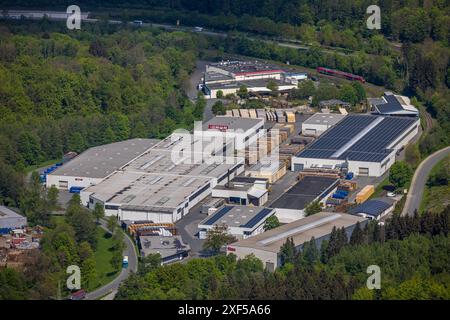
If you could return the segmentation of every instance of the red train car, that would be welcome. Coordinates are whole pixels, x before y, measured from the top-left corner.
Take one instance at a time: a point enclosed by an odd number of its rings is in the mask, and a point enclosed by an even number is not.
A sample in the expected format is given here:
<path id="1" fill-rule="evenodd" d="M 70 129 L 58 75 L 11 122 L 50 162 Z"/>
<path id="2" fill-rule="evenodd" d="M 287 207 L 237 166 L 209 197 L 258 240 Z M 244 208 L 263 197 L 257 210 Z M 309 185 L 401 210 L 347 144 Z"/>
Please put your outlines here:
<path id="1" fill-rule="evenodd" d="M 318 73 L 324 74 L 339 77 L 345 78 L 345 79 L 353 81 L 358 81 L 362 83 L 365 83 L 365 81 L 364 77 L 345 72 L 337 70 L 327 68 L 323 67 L 319 67 L 316 69 Z"/>

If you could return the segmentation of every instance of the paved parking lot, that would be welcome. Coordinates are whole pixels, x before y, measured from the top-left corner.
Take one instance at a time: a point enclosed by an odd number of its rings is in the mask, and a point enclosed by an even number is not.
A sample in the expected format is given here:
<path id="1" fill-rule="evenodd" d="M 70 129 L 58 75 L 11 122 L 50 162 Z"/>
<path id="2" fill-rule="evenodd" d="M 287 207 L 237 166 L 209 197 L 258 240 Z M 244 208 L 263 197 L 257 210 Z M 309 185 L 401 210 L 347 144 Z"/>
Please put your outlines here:
<path id="1" fill-rule="evenodd" d="M 176 227 L 184 242 L 190 245 L 191 249 L 190 256 L 193 257 L 198 257 L 203 255 L 202 249 L 205 241 L 198 238 L 198 223 L 208 215 L 201 213 L 201 207 L 204 201 L 202 201 L 191 209 L 188 214 L 181 219 L 175 223 Z"/>

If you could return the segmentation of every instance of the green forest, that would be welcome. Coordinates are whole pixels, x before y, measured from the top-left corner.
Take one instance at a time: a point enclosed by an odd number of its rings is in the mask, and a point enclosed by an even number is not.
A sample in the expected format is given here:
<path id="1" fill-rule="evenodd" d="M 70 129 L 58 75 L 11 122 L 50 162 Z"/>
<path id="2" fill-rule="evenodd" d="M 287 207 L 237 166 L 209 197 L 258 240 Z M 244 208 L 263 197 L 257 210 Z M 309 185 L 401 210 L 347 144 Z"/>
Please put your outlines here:
<path id="1" fill-rule="evenodd" d="M 145 138 L 166 136 L 177 127 L 189 128 L 195 119 L 201 119 L 205 100 L 199 99 L 194 105 L 186 96 L 183 89 L 187 84 L 189 74 L 195 66 L 197 51 L 195 43 L 189 34 L 176 32 L 170 33 L 155 30 L 137 31 L 129 29 L 119 29 L 109 25 L 86 25 L 81 31 L 71 32 L 62 24 L 41 21 L 25 23 L 2 23 L 0 27 L 0 203 L 16 206 L 21 192 L 24 187 L 23 174 L 28 166 L 35 165 L 50 160 L 58 161 L 66 151 L 81 152 L 90 147 L 137 137 Z"/>
<path id="2" fill-rule="evenodd" d="M 377 1 L 329 0 L 219 0 L 197 1 L 176 0 L 116 1 L 83 0 L 78 3 L 83 11 L 89 11 L 92 17 L 128 21 L 139 19 L 148 22 L 175 24 L 179 22 L 181 26 L 200 26 L 227 33 L 229 37 L 209 37 L 199 43 L 199 48 L 230 54 L 239 54 L 312 68 L 323 66 L 341 70 L 364 76 L 369 82 L 411 96 L 416 96 L 425 110 L 438 120 L 421 142 L 420 151 L 426 155 L 450 143 L 450 47 L 450 3 L 443 0 L 428 1 L 422 0 L 381 0 Z M 64 0 L 50 1 L 14 1 L 4 0 L 5 5 L 35 8 L 47 8 L 64 10 L 70 2 Z M 381 30 L 370 30 L 366 28 L 367 6 L 378 4 L 381 10 Z M 282 40 L 306 45 L 308 49 L 297 49 L 263 41 L 263 39 Z"/>
<path id="3" fill-rule="evenodd" d="M 240 260 L 233 255 L 219 255 L 211 258 L 193 259 L 184 264 L 174 264 L 162 267 L 154 261 L 159 257 L 148 256 L 142 263 L 147 267 L 140 268 L 139 274 L 130 277 L 120 288 L 116 299 L 262 299 L 270 300 L 279 299 L 334 299 L 338 300 L 351 299 L 363 300 L 380 299 L 450 299 L 450 239 L 449 235 L 450 219 L 450 206 L 440 213 L 401 217 L 397 214 L 383 226 L 371 222 L 363 228 L 357 225 L 349 239 L 343 229 L 333 229 L 329 240 L 324 240 L 319 247 L 314 238 L 305 243 L 301 251 L 296 252 L 292 241 L 288 239 L 281 249 L 282 267 L 273 272 L 265 271 L 261 261 L 252 255 Z M 366 286 L 366 281 L 369 276 L 365 270 L 371 265 L 378 265 L 381 270 L 381 290 L 369 290 Z"/>

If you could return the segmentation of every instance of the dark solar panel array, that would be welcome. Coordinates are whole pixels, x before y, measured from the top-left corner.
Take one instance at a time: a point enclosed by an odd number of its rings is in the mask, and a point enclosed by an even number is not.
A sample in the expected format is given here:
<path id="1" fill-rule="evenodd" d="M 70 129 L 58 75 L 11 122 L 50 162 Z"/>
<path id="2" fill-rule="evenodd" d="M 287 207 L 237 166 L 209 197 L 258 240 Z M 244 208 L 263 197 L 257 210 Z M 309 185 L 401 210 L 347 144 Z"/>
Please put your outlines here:
<path id="1" fill-rule="evenodd" d="M 376 217 L 382 213 L 386 210 L 392 205 L 388 203 L 380 200 L 369 200 L 350 210 L 349 211 L 350 214 L 364 213 L 372 216 Z"/>
<path id="2" fill-rule="evenodd" d="M 247 228 L 252 228 L 260 221 L 271 212 L 274 210 L 269 208 L 264 208 L 252 218 L 245 224 L 244 225 L 240 225 L 240 227 Z"/>
<path id="3" fill-rule="evenodd" d="M 213 224 L 220 219 L 234 207 L 232 206 L 227 206 L 225 207 L 224 207 L 218 211 L 209 219 L 203 224 L 205 225 L 211 225 Z"/>
<path id="4" fill-rule="evenodd" d="M 355 143 L 347 150 L 335 159 L 359 161 L 378 162 L 383 160 L 392 151 L 385 148 L 397 138 L 413 124 L 417 120 L 412 118 L 390 117 L 385 117 L 382 121 Z M 331 156 L 371 123 L 377 119 L 377 116 L 367 115 L 349 115 L 336 125 L 328 130 L 313 143 L 308 147 L 297 155 L 298 157 L 309 158 L 322 158 L 324 159 L 331 158 Z"/>
<path id="5" fill-rule="evenodd" d="M 403 110 L 403 108 L 399 101 L 398 101 L 394 95 L 385 95 L 384 97 L 388 103 L 377 105 L 379 112 L 384 113 L 394 112 Z"/>

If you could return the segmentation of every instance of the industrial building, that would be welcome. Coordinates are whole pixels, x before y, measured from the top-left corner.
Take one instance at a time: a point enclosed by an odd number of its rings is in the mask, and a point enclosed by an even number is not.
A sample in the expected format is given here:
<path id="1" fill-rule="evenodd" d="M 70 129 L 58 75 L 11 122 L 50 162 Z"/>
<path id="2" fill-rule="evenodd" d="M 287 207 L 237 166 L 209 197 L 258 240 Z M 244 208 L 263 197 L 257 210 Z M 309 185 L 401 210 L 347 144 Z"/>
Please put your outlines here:
<path id="1" fill-rule="evenodd" d="M 368 200 L 357 206 L 349 210 L 349 214 L 357 215 L 368 219 L 375 220 L 379 220 L 387 215 L 392 212 L 394 208 L 395 200 L 391 198 L 382 197 L 384 198 L 376 198 Z"/>
<path id="2" fill-rule="evenodd" d="M 190 249 L 189 245 L 183 243 L 181 236 L 177 235 L 168 236 L 158 235 L 142 235 L 138 237 L 139 241 L 140 253 L 143 258 L 151 254 L 160 254 L 161 258 L 161 264 L 165 264 L 181 260 L 187 257 L 189 253 Z"/>
<path id="3" fill-rule="evenodd" d="M 331 127 L 335 125 L 345 118 L 346 115 L 334 113 L 315 113 L 314 115 L 307 119 L 301 124 L 302 134 L 306 136 L 315 136 L 315 137 L 319 136 Z"/>
<path id="4" fill-rule="evenodd" d="M 199 232 L 199 239 L 205 239 L 209 230 L 213 229 L 216 226 L 226 226 L 228 233 L 234 236 L 238 239 L 245 239 L 264 232 L 264 223 L 269 217 L 275 214 L 274 209 L 261 207 L 247 206 L 224 206 L 218 210 L 198 224 Z"/>
<path id="5" fill-rule="evenodd" d="M 76 157 L 65 163 L 46 177 L 46 187 L 56 186 L 59 189 L 68 190 L 72 187 L 86 187 L 97 184 L 116 171 L 161 141 L 154 139 L 131 139 L 123 141 L 99 146 L 88 149 Z"/>
<path id="6" fill-rule="evenodd" d="M 250 204 L 256 206 L 262 206 L 268 201 L 268 197 L 267 180 L 258 180 L 256 179 L 252 182 L 243 182 L 236 181 L 237 176 L 233 181 L 228 182 L 223 185 L 218 185 L 213 188 L 212 193 L 212 198 L 223 198 L 227 200 L 227 202 L 232 203 L 243 205 L 247 205 Z"/>
<path id="7" fill-rule="evenodd" d="M 24 228 L 27 224 L 27 218 L 18 214 L 10 209 L 4 206 L 0 206 L 0 234 L 10 233 L 9 232 L 14 229 L 19 229 Z"/>
<path id="8" fill-rule="evenodd" d="M 418 117 L 419 113 L 418 109 L 412 105 L 410 100 L 407 96 L 396 95 L 391 92 L 385 92 L 383 96 L 379 99 L 368 99 L 372 109 L 373 113 L 382 115 L 399 116 L 409 116 Z"/>
<path id="9" fill-rule="evenodd" d="M 404 117 L 365 115 L 354 115 L 347 116 L 320 136 L 317 140 L 307 146 L 303 151 L 292 157 L 292 170 L 299 171 L 308 168 L 314 168 L 337 169 L 345 167 L 356 175 L 378 177 L 384 174 L 395 161 L 397 152 L 405 147 L 418 133 L 420 122 L 419 118 Z"/>
<path id="10" fill-rule="evenodd" d="M 217 185 L 223 184 L 244 171 L 244 159 L 236 157 L 229 158 L 202 153 L 198 154 L 189 150 L 186 157 L 174 163 L 173 152 L 180 145 L 185 147 L 184 138 L 190 143 L 195 143 L 191 137 L 183 136 L 178 136 L 174 134 L 156 144 L 151 148 L 137 157 L 97 184 L 86 188 L 81 191 L 81 202 L 92 209 L 97 202 L 104 206 L 106 216 L 116 216 L 121 220 L 129 220 L 133 221 L 144 220 L 159 223 L 172 223 L 182 218 L 195 205 L 211 193 L 211 189 Z"/>
<path id="11" fill-rule="evenodd" d="M 233 150 L 242 150 L 247 146 L 257 141 L 259 137 L 264 136 L 264 126 L 265 120 L 257 118 L 248 118 L 224 116 L 217 116 L 204 123 L 201 130 L 194 130 L 194 136 L 201 138 L 204 142 L 211 138 L 217 137 L 221 137 L 225 140 L 225 138 L 231 141 L 225 141 L 224 144 L 233 141 L 234 146 L 232 146 Z"/>
<path id="12" fill-rule="evenodd" d="M 200 86 L 203 90 L 207 98 L 217 98 L 217 94 L 220 90 L 223 95 L 234 94 L 242 87 L 246 87 L 249 92 L 272 92 L 267 87 L 268 81 L 274 81 L 278 87 L 278 91 L 286 91 L 297 87 L 295 81 L 285 79 L 284 71 L 276 67 L 257 61 L 223 61 L 218 63 L 214 63 L 207 65 L 202 84 Z"/>
<path id="13" fill-rule="evenodd" d="M 270 207 L 275 208 L 277 217 L 281 223 L 289 223 L 296 220 L 304 218 L 305 215 L 304 210 L 311 202 L 316 201 L 326 202 L 326 200 L 336 189 L 339 183 L 339 179 L 335 178 L 318 176 L 305 176 L 270 205 Z"/>
<path id="14" fill-rule="evenodd" d="M 314 236 L 318 248 L 323 240 L 328 240 L 333 228 L 345 228 L 349 239 L 357 222 L 360 222 L 363 227 L 367 220 L 361 217 L 342 213 L 333 213 L 321 212 L 279 227 L 231 244 L 227 246 L 227 254 L 234 254 L 240 259 L 252 254 L 261 260 L 267 270 L 272 271 L 281 265 L 280 252 L 281 248 L 288 238 L 292 238 L 297 251 L 300 251 L 304 243 L 311 240 Z"/>

